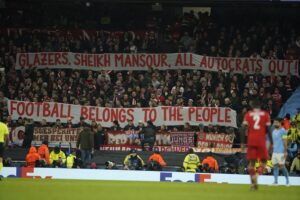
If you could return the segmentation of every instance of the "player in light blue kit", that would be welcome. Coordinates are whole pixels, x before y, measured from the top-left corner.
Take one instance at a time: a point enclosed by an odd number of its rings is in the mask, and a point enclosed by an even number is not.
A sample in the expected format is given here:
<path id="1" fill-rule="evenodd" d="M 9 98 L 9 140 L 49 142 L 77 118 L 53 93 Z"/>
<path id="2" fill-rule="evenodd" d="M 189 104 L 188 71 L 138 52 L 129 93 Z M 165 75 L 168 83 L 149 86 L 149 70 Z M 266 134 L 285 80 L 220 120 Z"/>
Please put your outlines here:
<path id="1" fill-rule="evenodd" d="M 285 175 L 286 180 L 286 184 L 289 185 L 289 176 L 288 171 L 285 166 L 285 162 L 287 155 L 287 134 L 284 128 L 281 127 L 281 123 L 282 119 L 278 118 L 274 120 L 274 128 L 275 128 L 272 133 L 273 145 L 273 150 L 272 159 L 274 178 L 275 178 L 274 185 L 277 185 L 278 183 L 279 170 L 282 170 L 284 177 Z"/>

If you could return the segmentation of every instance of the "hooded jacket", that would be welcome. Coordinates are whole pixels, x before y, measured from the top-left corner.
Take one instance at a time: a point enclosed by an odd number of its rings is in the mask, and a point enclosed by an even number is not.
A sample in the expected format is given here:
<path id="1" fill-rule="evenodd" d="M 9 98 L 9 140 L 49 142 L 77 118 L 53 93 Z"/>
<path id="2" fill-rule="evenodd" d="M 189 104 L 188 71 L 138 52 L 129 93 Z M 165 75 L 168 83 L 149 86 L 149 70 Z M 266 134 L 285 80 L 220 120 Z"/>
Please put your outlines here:
<path id="1" fill-rule="evenodd" d="M 40 156 L 37 152 L 36 148 L 33 146 L 31 146 L 29 152 L 26 156 L 26 163 L 27 167 L 35 167 L 36 163 L 36 161 L 41 159 Z"/>

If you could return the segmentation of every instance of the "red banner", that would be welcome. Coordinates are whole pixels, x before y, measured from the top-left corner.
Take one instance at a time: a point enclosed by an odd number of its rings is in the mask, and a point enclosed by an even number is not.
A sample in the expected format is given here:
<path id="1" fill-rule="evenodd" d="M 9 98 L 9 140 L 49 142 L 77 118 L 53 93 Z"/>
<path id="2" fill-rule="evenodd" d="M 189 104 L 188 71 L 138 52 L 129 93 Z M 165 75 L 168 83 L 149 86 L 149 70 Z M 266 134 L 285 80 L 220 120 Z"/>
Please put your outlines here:
<path id="1" fill-rule="evenodd" d="M 200 148 L 232 148 L 233 143 L 235 136 L 234 134 L 216 133 L 198 133 L 198 145 L 196 145 Z"/>
<path id="2" fill-rule="evenodd" d="M 237 152 L 242 152 L 240 148 L 191 148 L 197 153 L 209 153 L 209 152 L 227 155 L 236 153 Z M 135 149 L 139 151 L 142 151 L 141 147 L 137 146 L 123 145 L 104 145 L 100 147 L 99 150 L 106 151 L 125 151 L 129 152 L 131 149 Z M 154 146 L 154 149 L 156 149 L 160 151 L 161 152 L 173 152 L 184 153 L 188 152 L 189 148 L 190 147 L 184 147 L 164 146 Z"/>
<path id="3" fill-rule="evenodd" d="M 171 142 L 172 146 L 194 146 L 194 132 L 171 132 Z"/>
<path id="4" fill-rule="evenodd" d="M 197 145 L 200 148 L 232 148 L 233 143 L 235 136 L 234 134 L 216 133 L 197 133 L 198 136 Z M 156 145 L 161 146 L 171 145 L 173 147 L 177 146 L 182 147 L 194 147 L 194 136 L 195 132 L 171 132 L 166 134 L 156 133 Z M 112 132 L 108 132 L 107 136 L 108 138 L 108 145 L 129 145 L 136 144 L 136 145 L 140 144 L 138 138 L 138 132 L 134 131 L 116 131 Z M 129 143 L 132 139 L 137 140 L 133 143 Z"/>
<path id="5" fill-rule="evenodd" d="M 131 130 L 129 131 L 109 131 L 107 134 L 107 143 L 110 145 L 139 145 L 140 143 L 138 132 L 139 131 Z M 156 135 L 156 139 L 155 143 L 158 145 L 167 146 L 171 145 L 171 140 L 170 138 L 171 134 L 169 133 L 157 133 Z"/>

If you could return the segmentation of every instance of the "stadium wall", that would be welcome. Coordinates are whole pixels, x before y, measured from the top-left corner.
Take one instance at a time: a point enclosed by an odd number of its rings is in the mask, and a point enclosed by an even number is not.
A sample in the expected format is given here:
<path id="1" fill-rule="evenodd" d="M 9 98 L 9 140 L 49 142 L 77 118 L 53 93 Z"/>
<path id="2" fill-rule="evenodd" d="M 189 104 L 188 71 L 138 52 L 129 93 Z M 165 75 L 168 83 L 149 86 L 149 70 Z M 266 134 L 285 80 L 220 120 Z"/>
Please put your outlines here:
<path id="1" fill-rule="evenodd" d="M 94 170 L 90 169 L 74 169 L 52 168 L 42 168 L 8 167 L 4 167 L 2 173 L 2 177 L 23 178 L 32 178 L 55 179 L 65 179 L 88 180 L 104 180 L 127 181 L 142 181 L 165 182 L 185 182 L 208 183 L 216 183 L 239 184 L 250 184 L 250 180 L 248 175 L 224 174 L 195 173 L 171 172 L 163 172 L 141 171 L 112 170 L 102 170 L 98 169 Z M 260 185 L 261 184 L 267 185 L 272 184 L 274 180 L 272 176 L 260 176 L 258 181 Z M 290 184 L 296 186 L 300 186 L 300 177 L 290 177 Z M 281 176 L 279 178 L 279 184 L 284 186 L 285 182 L 285 178 Z"/>

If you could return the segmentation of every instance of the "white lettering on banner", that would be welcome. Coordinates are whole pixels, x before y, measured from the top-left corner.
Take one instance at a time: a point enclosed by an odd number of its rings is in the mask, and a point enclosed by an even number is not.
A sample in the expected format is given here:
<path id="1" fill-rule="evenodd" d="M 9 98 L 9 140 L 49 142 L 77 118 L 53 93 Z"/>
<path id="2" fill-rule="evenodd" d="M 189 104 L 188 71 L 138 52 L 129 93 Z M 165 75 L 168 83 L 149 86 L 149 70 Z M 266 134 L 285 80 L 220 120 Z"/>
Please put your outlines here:
<path id="1" fill-rule="evenodd" d="M 76 147 L 76 144 L 77 138 L 81 130 L 80 128 L 63 128 L 43 127 L 34 127 L 34 132 L 32 144 L 34 145 L 38 145 L 42 144 L 43 141 L 46 140 L 51 144 L 51 146 L 59 145 L 64 146 L 69 146 L 71 143 L 71 147 Z"/>
<path id="2" fill-rule="evenodd" d="M 159 54 L 147 54 L 143 53 L 135 54 L 90 54 L 66 52 L 40 52 L 38 53 L 18 53 L 16 59 L 16 70 L 24 69 L 35 67 L 42 69 L 43 68 L 75 69 L 82 70 L 93 70 L 97 71 L 102 70 L 148 70 L 148 68 L 152 68 L 161 70 L 186 69 L 194 70 L 194 69 L 210 71 L 217 71 L 221 70 L 225 72 L 233 71 L 235 73 L 241 73 L 253 74 L 257 70 L 265 75 L 270 75 L 273 73 L 284 76 L 288 74 L 298 76 L 298 60 L 280 60 L 256 58 L 244 58 L 222 57 L 211 57 L 188 53 L 179 53 L 167 54 L 163 53 Z"/>
<path id="3" fill-rule="evenodd" d="M 201 153 L 207 153 L 211 152 L 220 154 L 225 155 L 229 155 L 243 151 L 239 148 L 231 148 L 231 146 L 228 148 L 218 148 L 198 147 L 199 148 L 192 147 L 194 151 L 194 152 Z M 128 151 L 133 148 L 139 151 L 143 151 L 142 150 L 140 146 L 128 145 L 103 145 L 101 146 L 100 146 L 99 150 L 106 151 Z M 161 152 L 179 152 L 184 153 L 188 152 L 188 151 L 190 147 L 186 146 L 154 146 L 154 149 L 156 149 L 160 151 Z"/>
<path id="4" fill-rule="evenodd" d="M 29 102 L 12 100 L 8 100 L 8 107 L 9 113 L 14 121 L 21 117 L 32 118 L 35 121 L 41 121 L 44 119 L 48 122 L 54 122 L 59 118 L 63 123 L 67 122 L 67 118 L 72 118 L 73 123 L 78 123 L 80 120 L 80 116 L 84 117 L 87 122 L 89 123 L 94 120 L 99 123 L 101 123 L 103 127 L 111 127 L 114 120 L 118 121 L 123 128 L 126 124 L 128 119 L 132 120 L 136 125 L 140 119 L 145 122 L 151 120 L 156 126 L 167 125 L 167 126 L 174 125 L 184 125 L 185 122 L 189 122 L 192 126 L 201 124 L 206 125 L 212 124 L 213 125 L 236 127 L 236 111 L 229 108 L 213 107 L 166 107 L 144 108 L 111 108 L 103 107 L 85 106 L 52 102 Z"/>
<path id="5" fill-rule="evenodd" d="M 234 134 L 214 133 L 198 133 L 198 141 L 197 146 L 200 148 L 231 148 L 234 140 L 235 136 Z"/>
<path id="6" fill-rule="evenodd" d="M 57 179 L 80 180 L 103 180 L 126 181 L 141 181 L 164 182 L 194 182 L 199 184 L 207 182 L 210 183 L 217 183 L 240 184 L 250 184 L 249 175 L 225 174 L 194 173 L 174 172 L 167 172 L 140 171 L 118 170 L 107 170 L 75 169 L 51 168 L 30 168 L 4 167 L 2 173 L 2 177 L 27 178 L 32 178 Z M 274 176 L 267 176 L 263 175 L 258 178 L 258 184 L 268 185 L 272 184 L 274 180 Z M 300 186 L 300 177 L 289 177 L 290 185 L 295 186 Z M 278 183 L 280 185 L 285 185 L 285 180 L 284 176 L 279 176 Z"/>

